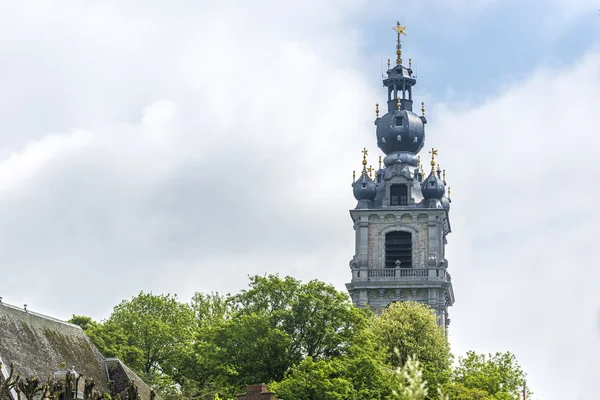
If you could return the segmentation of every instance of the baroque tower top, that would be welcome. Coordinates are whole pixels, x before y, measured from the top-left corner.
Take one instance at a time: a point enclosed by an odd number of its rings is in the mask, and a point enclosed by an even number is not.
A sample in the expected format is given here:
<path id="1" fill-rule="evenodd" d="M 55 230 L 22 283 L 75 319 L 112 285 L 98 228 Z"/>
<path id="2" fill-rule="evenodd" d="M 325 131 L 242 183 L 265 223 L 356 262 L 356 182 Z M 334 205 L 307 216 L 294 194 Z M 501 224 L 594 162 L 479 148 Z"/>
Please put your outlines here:
<path id="1" fill-rule="evenodd" d="M 424 104 L 421 102 L 421 116 L 413 112 L 412 88 L 416 85 L 416 78 L 413 74 L 410 59 L 408 68 L 402 65 L 401 35 L 406 35 L 405 27 L 398 22 L 393 29 L 397 32 L 396 65 L 391 68 L 388 60 L 387 76 L 382 81 L 387 90 L 387 112 L 380 117 L 377 103 L 375 120 L 377 144 L 385 155 L 383 169 L 380 162 L 377 172 L 367 167 L 367 150 L 363 149 L 362 173 L 352 184 L 354 195 L 358 202 L 356 208 L 350 211 L 356 234 L 356 252 L 350 263 L 353 279 L 347 286 L 354 303 L 360 306 L 368 306 L 377 312 L 393 301 L 412 301 L 426 303 L 436 311 L 440 325 L 446 327 L 449 322 L 447 309 L 455 301 L 445 253 L 446 237 L 450 232 L 449 212 L 450 206 L 449 187 L 446 191 L 445 171 L 436 163 L 437 149 L 430 149 L 431 169 L 425 177 L 419 154 L 424 146 L 426 122 Z"/>

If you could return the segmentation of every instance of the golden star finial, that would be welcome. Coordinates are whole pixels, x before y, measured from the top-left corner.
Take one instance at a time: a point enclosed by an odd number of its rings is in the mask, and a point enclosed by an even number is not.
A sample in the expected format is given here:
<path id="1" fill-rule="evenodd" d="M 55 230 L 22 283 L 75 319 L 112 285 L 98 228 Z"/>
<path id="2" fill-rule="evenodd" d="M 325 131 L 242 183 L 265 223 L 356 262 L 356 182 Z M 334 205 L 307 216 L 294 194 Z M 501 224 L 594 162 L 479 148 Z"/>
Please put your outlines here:
<path id="1" fill-rule="evenodd" d="M 365 148 L 364 147 L 362 151 L 363 157 L 362 165 L 365 166 L 367 165 L 367 161 L 366 158 L 368 154 L 368 150 Z"/>
<path id="2" fill-rule="evenodd" d="M 373 170 L 372 166 L 369 166 L 369 168 L 367 168 L 367 171 L 370 178 L 373 179 Z"/>
<path id="3" fill-rule="evenodd" d="M 397 32 L 397 48 L 396 52 L 397 56 L 396 64 L 399 65 L 403 64 L 402 63 L 401 54 L 401 35 L 406 35 L 405 28 L 406 30 L 406 26 L 401 26 L 399 22 L 400 21 L 397 21 L 397 25 L 391 29 Z"/>
<path id="4" fill-rule="evenodd" d="M 397 35 L 406 35 L 405 29 L 406 31 L 406 26 L 401 26 L 399 21 L 397 21 L 397 25 L 395 27 L 391 28 L 399 34 Z"/>
<path id="5" fill-rule="evenodd" d="M 432 149 L 429 153 L 432 155 L 431 164 L 430 162 L 432 169 L 432 173 L 434 172 L 436 163 L 435 162 L 435 156 L 438 155 L 438 150 L 433 148 Z"/>

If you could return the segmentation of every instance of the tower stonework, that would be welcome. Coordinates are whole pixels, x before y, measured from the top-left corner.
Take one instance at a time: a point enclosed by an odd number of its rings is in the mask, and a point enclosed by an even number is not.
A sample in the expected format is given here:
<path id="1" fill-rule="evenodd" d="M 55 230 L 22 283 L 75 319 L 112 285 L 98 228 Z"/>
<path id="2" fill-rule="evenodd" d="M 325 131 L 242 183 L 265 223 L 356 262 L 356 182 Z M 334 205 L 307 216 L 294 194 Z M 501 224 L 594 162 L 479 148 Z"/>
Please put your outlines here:
<path id="1" fill-rule="evenodd" d="M 413 112 L 412 88 L 417 83 L 411 67 L 402 66 L 400 36 L 405 30 L 399 23 L 395 29 L 398 33 L 397 55 L 396 66 L 388 69 L 382 85 L 387 88 L 387 113 L 380 117 L 377 104 L 375 125 L 378 146 L 385 155 L 383 168 L 379 157 L 379 169 L 367 168 L 368 151 L 363 149 L 363 166 L 361 174 L 352 184 L 354 195 L 358 202 L 356 208 L 350 211 L 355 231 L 355 253 L 350 263 L 352 279 L 346 286 L 354 303 L 362 307 L 367 306 L 379 313 L 393 301 L 411 301 L 426 304 L 436 311 L 439 325 L 447 329 L 449 322 L 448 309 L 455 301 L 445 253 L 446 238 L 451 231 L 449 218 L 450 204 L 450 192 L 446 189 L 445 174 L 436 163 L 437 150 L 432 148 L 427 155 L 430 160 L 429 173 L 424 173 L 419 154 L 424 145 L 426 120 L 422 103 L 420 116 Z"/>

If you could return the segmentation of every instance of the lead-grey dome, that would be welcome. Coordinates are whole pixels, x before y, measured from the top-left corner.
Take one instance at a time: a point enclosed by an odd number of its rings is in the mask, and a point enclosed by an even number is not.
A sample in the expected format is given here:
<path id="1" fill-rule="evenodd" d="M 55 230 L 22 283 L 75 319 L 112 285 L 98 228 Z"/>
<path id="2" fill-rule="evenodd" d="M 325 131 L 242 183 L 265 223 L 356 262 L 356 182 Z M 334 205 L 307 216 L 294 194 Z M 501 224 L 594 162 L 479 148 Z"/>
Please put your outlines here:
<path id="1" fill-rule="evenodd" d="M 377 120 L 376 124 L 377 126 L 376 131 L 378 147 L 387 155 L 397 152 L 409 152 L 415 154 L 421 150 L 424 144 L 424 123 L 421 118 L 411 111 L 407 110 L 392 110 Z"/>
<path id="2" fill-rule="evenodd" d="M 376 185 L 371 179 L 368 175 L 367 171 L 364 170 L 359 178 L 353 185 L 353 192 L 354 196 L 358 201 L 365 200 L 374 200 L 377 194 Z"/>
<path id="3" fill-rule="evenodd" d="M 443 208 L 449 211 L 450 207 L 450 200 L 445 196 L 447 195 L 443 195 L 441 199 L 440 200 L 441 203 Z"/>
<path id="4" fill-rule="evenodd" d="M 433 170 L 428 177 L 421 183 L 421 191 L 424 199 L 440 199 L 444 196 L 445 192 L 445 186 L 442 180 L 437 177 Z"/>

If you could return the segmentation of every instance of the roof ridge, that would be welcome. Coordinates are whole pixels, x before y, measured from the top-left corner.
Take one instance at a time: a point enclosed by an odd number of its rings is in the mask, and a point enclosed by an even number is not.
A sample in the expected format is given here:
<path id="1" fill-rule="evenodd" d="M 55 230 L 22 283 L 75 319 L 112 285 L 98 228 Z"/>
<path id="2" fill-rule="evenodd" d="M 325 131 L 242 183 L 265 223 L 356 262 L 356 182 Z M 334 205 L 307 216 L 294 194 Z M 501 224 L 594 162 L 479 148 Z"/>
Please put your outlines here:
<path id="1" fill-rule="evenodd" d="M 46 315 L 21 308 L 4 302 L 0 302 L 0 307 L 4 306 L 13 310 L 22 312 L 23 313 L 32 315 L 38 317 L 56 322 L 65 325 L 83 330 L 81 326 L 65 321 Z"/>

